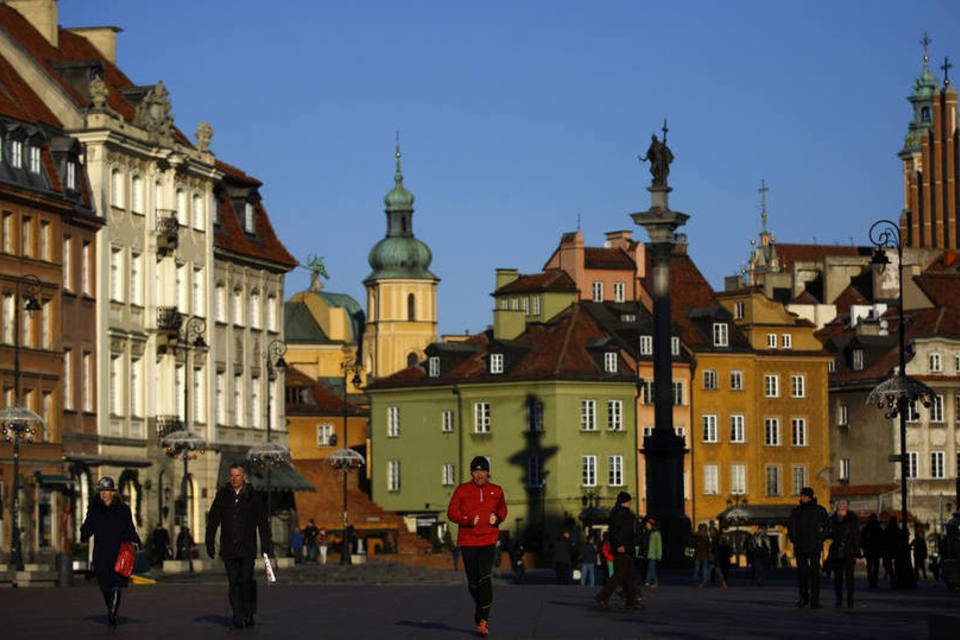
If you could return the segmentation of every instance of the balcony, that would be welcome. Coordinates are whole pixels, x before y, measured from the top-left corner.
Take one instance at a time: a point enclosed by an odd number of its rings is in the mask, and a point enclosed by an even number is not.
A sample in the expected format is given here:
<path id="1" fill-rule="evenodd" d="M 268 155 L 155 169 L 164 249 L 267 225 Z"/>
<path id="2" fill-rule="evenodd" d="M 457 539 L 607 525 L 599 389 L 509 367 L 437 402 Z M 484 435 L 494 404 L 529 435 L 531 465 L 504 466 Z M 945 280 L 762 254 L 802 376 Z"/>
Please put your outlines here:
<path id="1" fill-rule="evenodd" d="M 162 306 L 157 308 L 157 353 L 165 353 L 169 348 L 174 347 L 178 344 L 180 332 L 183 322 L 183 316 L 175 306 Z"/>
<path id="2" fill-rule="evenodd" d="M 156 212 L 157 254 L 160 257 L 171 256 L 178 247 L 179 241 L 179 223 L 177 219 L 175 210 L 157 208 Z"/>
<path id="3" fill-rule="evenodd" d="M 160 440 L 169 434 L 182 428 L 183 424 L 178 415 L 158 415 L 156 418 L 157 439 Z"/>

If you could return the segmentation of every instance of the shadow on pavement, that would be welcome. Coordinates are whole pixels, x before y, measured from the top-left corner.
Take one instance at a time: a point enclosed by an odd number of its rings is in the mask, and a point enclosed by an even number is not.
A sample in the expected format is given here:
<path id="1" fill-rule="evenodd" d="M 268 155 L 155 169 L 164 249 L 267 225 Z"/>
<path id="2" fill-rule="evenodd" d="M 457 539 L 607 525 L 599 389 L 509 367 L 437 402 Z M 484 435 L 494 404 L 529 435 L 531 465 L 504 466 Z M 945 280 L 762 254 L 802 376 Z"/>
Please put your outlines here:
<path id="1" fill-rule="evenodd" d="M 394 623 L 399 626 L 404 626 L 427 630 L 436 630 L 449 631 L 459 633 L 473 633 L 473 628 L 452 627 L 444 623 L 429 621 L 414 621 L 402 620 Z"/>
<path id="2" fill-rule="evenodd" d="M 193 622 L 209 623 L 228 628 L 230 628 L 232 623 L 232 617 L 225 615 L 207 614 L 193 618 Z"/>

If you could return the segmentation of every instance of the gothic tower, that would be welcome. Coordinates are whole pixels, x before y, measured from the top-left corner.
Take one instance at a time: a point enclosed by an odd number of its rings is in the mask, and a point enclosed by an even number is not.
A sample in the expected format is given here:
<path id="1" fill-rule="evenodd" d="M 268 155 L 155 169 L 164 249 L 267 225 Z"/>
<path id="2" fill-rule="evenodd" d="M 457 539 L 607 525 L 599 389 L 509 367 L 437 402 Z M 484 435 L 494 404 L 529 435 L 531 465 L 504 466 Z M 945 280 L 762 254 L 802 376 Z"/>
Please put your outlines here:
<path id="1" fill-rule="evenodd" d="M 924 46 L 923 68 L 919 77 L 915 79 L 912 93 L 908 99 L 913 108 L 913 117 L 910 123 L 904 146 L 899 155 L 903 162 L 905 197 L 900 223 L 906 246 L 916 248 L 955 249 L 960 247 L 960 140 L 957 118 L 957 91 L 950 83 L 948 75 L 951 65 L 946 58 L 941 68 L 945 73 L 942 86 L 930 68 L 927 48 L 930 41 L 925 35 L 922 42 Z"/>
<path id="2" fill-rule="evenodd" d="M 433 255 L 427 245 L 414 236 L 412 221 L 414 196 L 404 187 L 400 161 L 401 154 L 398 141 L 396 149 L 395 187 L 384 197 L 388 233 L 370 251 L 368 261 L 373 271 L 364 280 L 367 292 L 367 322 L 362 346 L 364 366 L 368 374 L 375 378 L 388 376 L 423 359 L 425 347 L 437 340 L 437 317 L 436 290 L 440 279 L 429 270 Z"/>

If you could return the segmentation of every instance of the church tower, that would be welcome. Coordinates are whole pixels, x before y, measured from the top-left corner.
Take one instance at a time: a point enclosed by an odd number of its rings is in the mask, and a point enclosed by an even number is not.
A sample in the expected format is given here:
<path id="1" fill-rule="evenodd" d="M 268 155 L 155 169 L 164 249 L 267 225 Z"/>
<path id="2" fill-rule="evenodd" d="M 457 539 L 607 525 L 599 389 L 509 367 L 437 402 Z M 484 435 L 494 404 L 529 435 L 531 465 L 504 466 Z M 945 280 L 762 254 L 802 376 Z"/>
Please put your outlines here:
<path id="1" fill-rule="evenodd" d="M 908 99 L 913 108 L 913 117 L 910 123 L 904 146 L 899 155 L 903 162 L 905 196 L 900 225 L 907 246 L 915 248 L 956 249 L 960 246 L 960 147 L 960 132 L 957 120 L 957 91 L 950 83 L 948 75 L 952 65 L 946 57 L 940 69 L 945 73 L 942 86 L 930 68 L 928 52 L 930 40 L 925 33 L 922 43 L 924 47 L 923 68 L 919 77 L 915 79 L 912 93 Z"/>
<path id="2" fill-rule="evenodd" d="M 364 281 L 367 293 L 367 322 L 362 345 L 363 363 L 368 375 L 377 378 L 388 376 L 423 359 L 425 347 L 437 340 L 437 316 L 436 293 L 440 279 L 429 270 L 433 255 L 427 245 L 414 236 L 412 222 L 414 196 L 404 187 L 400 161 L 401 155 L 398 141 L 396 149 L 395 187 L 384 197 L 388 233 L 370 251 L 368 258 L 372 271 Z"/>

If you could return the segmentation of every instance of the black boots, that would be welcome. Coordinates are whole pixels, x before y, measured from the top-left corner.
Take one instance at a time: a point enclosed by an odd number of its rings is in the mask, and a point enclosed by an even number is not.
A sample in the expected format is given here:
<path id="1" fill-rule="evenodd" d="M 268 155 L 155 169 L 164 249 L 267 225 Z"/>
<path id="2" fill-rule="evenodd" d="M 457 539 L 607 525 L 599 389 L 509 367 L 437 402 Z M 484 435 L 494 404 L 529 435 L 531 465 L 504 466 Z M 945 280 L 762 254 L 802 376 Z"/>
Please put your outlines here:
<path id="1" fill-rule="evenodd" d="M 116 628 L 118 620 L 118 614 L 121 598 L 120 589 L 113 589 L 109 592 L 104 594 L 104 597 L 107 609 L 107 617 L 108 627 L 112 629 Z"/>

